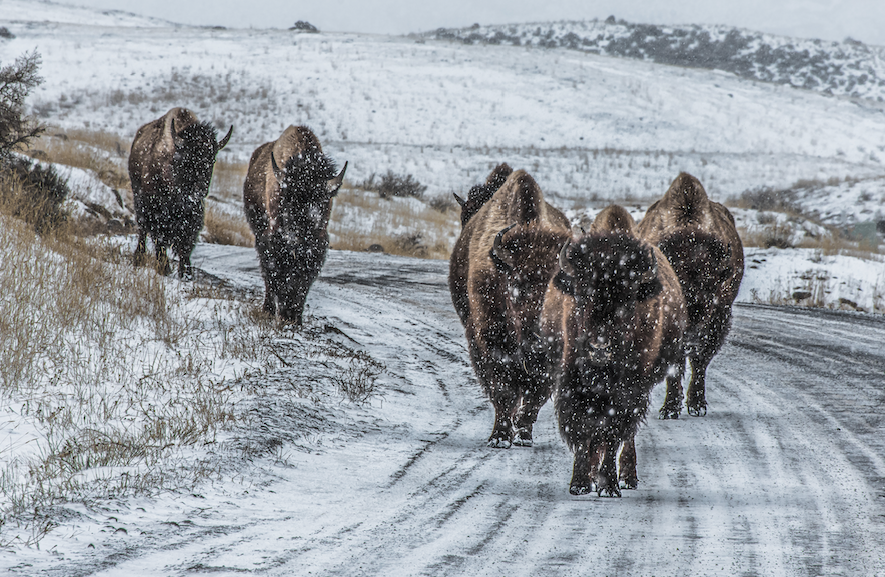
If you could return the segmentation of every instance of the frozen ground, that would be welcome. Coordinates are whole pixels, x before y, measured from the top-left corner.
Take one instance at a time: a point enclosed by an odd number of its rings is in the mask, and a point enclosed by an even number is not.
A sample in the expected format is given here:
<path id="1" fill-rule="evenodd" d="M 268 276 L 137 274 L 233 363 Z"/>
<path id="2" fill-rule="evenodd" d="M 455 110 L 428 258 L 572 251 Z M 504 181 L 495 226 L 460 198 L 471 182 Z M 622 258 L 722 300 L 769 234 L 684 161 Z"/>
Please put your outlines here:
<path id="1" fill-rule="evenodd" d="M 308 303 L 313 317 L 336 328 L 386 365 L 382 395 L 365 407 L 319 406 L 269 396 L 256 406 L 254 441 L 280 445 L 278 456 L 239 463 L 242 475 L 201 487 L 195 494 L 173 494 L 154 499 L 114 500 L 92 511 L 72 506 L 67 520 L 36 548 L 0 553 L 3 568 L 16 575 L 98 575 L 496 575 L 880 575 L 885 569 L 885 445 L 882 422 L 885 323 L 880 317 L 739 304 L 731 338 L 708 372 L 709 415 L 672 421 L 650 420 L 638 436 L 640 487 L 619 499 L 575 498 L 568 495 L 571 455 L 558 437 L 550 405 L 542 410 L 533 449 L 494 450 L 484 446 L 493 417 L 472 376 L 460 327 L 446 291 L 446 262 L 333 251 Z M 200 245 L 194 259 L 199 267 L 247 295 L 261 282 L 251 250 Z M 293 429 L 311 433 L 296 443 L 278 441 L 293 436 Z M 655 390 L 653 407 L 663 402 L 663 387 Z"/>

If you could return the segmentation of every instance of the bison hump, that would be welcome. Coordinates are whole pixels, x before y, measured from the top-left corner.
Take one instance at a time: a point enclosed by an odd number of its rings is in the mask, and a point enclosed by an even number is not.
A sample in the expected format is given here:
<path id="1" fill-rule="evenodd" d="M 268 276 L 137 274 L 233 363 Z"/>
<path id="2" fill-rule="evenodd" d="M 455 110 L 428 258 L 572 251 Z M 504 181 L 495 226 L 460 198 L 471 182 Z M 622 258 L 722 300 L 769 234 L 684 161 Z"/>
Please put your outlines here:
<path id="1" fill-rule="evenodd" d="M 322 153 L 321 145 L 312 131 L 307 126 L 298 126 L 290 125 L 284 131 L 280 137 L 275 142 L 272 150 L 274 159 L 278 166 L 284 167 L 289 159 L 309 149 L 316 149 Z"/>

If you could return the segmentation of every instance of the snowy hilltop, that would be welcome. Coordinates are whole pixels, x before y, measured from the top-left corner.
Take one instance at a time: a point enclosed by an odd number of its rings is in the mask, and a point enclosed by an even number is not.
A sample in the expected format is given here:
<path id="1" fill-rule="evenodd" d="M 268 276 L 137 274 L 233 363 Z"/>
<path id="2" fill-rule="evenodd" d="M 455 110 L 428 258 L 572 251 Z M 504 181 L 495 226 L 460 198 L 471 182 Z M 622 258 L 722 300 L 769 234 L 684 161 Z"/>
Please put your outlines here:
<path id="1" fill-rule="evenodd" d="M 871 46 L 849 39 L 843 42 L 789 38 L 726 26 L 696 25 L 671 26 L 631 23 L 611 17 L 603 21 L 562 22 L 510 25 L 479 25 L 458 29 L 440 29 L 420 35 L 424 38 L 453 40 L 469 44 L 498 44 L 547 48 L 564 48 L 598 54 L 648 60 L 656 63 L 729 72 L 746 79 L 783 84 L 830 94 L 885 101 L 885 47 Z"/>

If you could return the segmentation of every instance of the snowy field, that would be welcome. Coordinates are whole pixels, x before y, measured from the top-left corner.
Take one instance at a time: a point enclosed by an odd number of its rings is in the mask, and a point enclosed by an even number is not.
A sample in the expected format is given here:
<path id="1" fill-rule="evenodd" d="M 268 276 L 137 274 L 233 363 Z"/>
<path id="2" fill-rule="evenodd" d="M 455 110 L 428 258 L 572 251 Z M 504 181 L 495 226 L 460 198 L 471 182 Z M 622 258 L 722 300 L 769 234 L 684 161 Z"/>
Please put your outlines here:
<path id="1" fill-rule="evenodd" d="M 210 338 L 195 341 L 193 356 L 222 384 L 230 382 L 239 420 L 205 446 L 173 448 L 175 458 L 209 463 L 218 468 L 193 490 L 177 489 L 147 496 L 115 495 L 60 505 L 55 526 L 37 545 L 0 550 L 0 569 L 18 575 L 501 575 L 885 575 L 885 432 L 880 421 L 885 370 L 885 258 L 874 254 L 840 254 L 818 248 L 749 248 L 732 337 L 708 374 L 710 413 L 705 419 L 651 420 L 638 438 L 640 487 L 616 501 L 568 496 L 571 456 L 557 435 L 551 407 L 541 411 L 535 448 L 496 452 L 483 444 L 493 419 L 470 370 L 463 333 L 447 295 L 446 262 L 334 251 L 308 300 L 309 328 L 369 355 L 383 365 L 378 393 L 363 404 L 347 402 L 328 389 L 328 370 L 301 357 L 308 335 L 293 335 L 293 356 L 259 362 L 261 370 L 212 357 Z M 760 188 L 791 189 L 788 200 L 828 224 L 845 227 L 885 220 L 885 116 L 881 103 L 738 78 L 731 74 L 555 48 L 470 44 L 428 38 L 189 27 L 130 14 L 79 9 L 43 0 L 0 0 L 0 21 L 16 38 L 0 40 L 0 64 L 37 49 L 45 82 L 29 101 L 33 111 L 53 127 L 108 131 L 128 141 L 140 125 L 181 104 L 235 134 L 222 156 L 240 162 L 290 124 L 309 124 L 335 160 L 348 162 L 351 183 L 388 171 L 414 175 L 434 195 L 463 194 L 501 160 L 528 170 L 577 226 L 610 202 L 624 203 L 638 219 L 681 170 L 698 176 L 714 199 L 723 201 Z M 200 244 L 195 254 L 199 283 L 220 287 L 247 303 L 259 302 L 263 289 L 253 249 Z M 3 466 L 45 450 L 49 433 L 26 407 L 5 401 L 0 407 L 0 460 Z M 829 234 L 817 224 L 785 214 L 734 208 L 740 228 L 753 234 L 764 224 L 779 223 L 795 243 Z M 87 170 L 63 169 L 76 197 L 125 214 L 116 194 Z M 199 321 L 212 299 L 184 299 L 190 289 L 168 280 L 175 304 Z M 341 216 L 374 227 L 387 218 L 352 210 Z M 773 305 L 825 306 L 841 312 L 813 311 Z M 652 410 L 662 403 L 663 387 L 657 388 Z M 84 475 L 118 475 L 110 467 Z M 231 312 L 224 321 L 249 322 Z"/>
<path id="2" fill-rule="evenodd" d="M 277 137 L 288 124 L 309 124 L 333 156 L 350 162 L 348 176 L 355 181 L 389 170 L 412 174 L 435 194 L 463 191 L 502 160 L 532 172 L 549 196 L 564 206 L 596 199 L 654 199 L 681 170 L 693 173 L 720 200 L 760 186 L 787 188 L 799 180 L 822 180 L 882 176 L 885 159 L 885 116 L 878 101 L 827 96 L 780 85 L 743 80 L 727 73 L 669 66 L 562 49 L 472 45 L 412 38 L 331 33 L 301 34 L 284 30 L 211 29 L 163 25 L 154 20 L 60 9 L 56 23 L 56 4 L 18 0 L 5 0 L 0 22 L 17 37 L 0 42 L 0 57 L 4 62 L 35 48 L 43 56 L 42 74 L 47 80 L 30 103 L 45 120 L 63 127 L 104 129 L 130 139 L 138 126 L 181 104 L 223 127 L 234 124 L 234 135 L 224 154 L 246 161 L 257 145 Z"/>

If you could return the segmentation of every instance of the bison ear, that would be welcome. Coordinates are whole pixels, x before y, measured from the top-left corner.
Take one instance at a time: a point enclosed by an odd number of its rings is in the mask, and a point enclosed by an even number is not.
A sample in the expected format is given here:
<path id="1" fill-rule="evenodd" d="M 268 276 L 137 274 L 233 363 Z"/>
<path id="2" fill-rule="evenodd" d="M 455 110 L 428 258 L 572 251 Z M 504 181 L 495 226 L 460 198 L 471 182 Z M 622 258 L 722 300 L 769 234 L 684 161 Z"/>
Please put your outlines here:
<path id="1" fill-rule="evenodd" d="M 232 134 L 233 126 L 232 124 L 230 128 L 230 129 L 220 142 L 218 144 L 216 151 L 217 152 L 221 150 L 225 147 L 229 140 Z"/>
<path id="2" fill-rule="evenodd" d="M 274 175 L 277 180 L 282 186 L 285 181 L 285 171 L 283 170 L 277 165 L 273 152 L 271 152 L 271 164 Z"/>
<path id="3" fill-rule="evenodd" d="M 574 296 L 575 288 L 574 289 L 575 284 L 574 277 L 561 270 L 552 278 L 553 286 L 559 291 L 570 296 Z"/>
<path id="4" fill-rule="evenodd" d="M 453 193 L 454 198 L 458 203 L 462 210 L 466 202 L 462 197 L 455 193 Z"/>
<path id="5" fill-rule="evenodd" d="M 342 185 L 345 172 L 347 168 L 347 163 L 346 161 L 343 167 L 337 176 L 332 179 L 328 180 L 326 184 L 327 191 L 330 195 L 334 196 Z"/>

